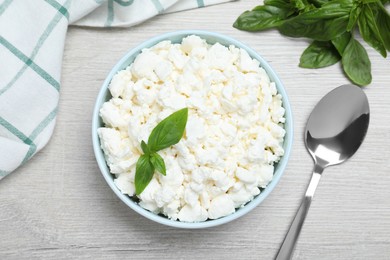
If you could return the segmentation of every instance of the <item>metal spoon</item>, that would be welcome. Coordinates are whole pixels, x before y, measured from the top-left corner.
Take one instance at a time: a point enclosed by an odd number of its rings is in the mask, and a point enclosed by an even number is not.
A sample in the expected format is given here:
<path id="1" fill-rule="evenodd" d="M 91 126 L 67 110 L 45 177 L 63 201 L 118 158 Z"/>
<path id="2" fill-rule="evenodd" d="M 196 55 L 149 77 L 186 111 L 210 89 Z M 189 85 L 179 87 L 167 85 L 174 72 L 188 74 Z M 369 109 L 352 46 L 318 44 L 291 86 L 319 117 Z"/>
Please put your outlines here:
<path id="1" fill-rule="evenodd" d="M 293 252 L 310 205 L 315 191 L 325 167 L 342 163 L 353 155 L 362 143 L 367 131 L 369 123 L 369 106 L 367 98 L 363 91 L 359 87 L 352 85 L 344 85 L 335 89 L 322 98 L 311 113 L 306 126 L 305 135 L 305 144 L 315 163 L 312 177 L 303 200 L 275 259 L 278 260 L 288 260 L 292 258 Z"/>

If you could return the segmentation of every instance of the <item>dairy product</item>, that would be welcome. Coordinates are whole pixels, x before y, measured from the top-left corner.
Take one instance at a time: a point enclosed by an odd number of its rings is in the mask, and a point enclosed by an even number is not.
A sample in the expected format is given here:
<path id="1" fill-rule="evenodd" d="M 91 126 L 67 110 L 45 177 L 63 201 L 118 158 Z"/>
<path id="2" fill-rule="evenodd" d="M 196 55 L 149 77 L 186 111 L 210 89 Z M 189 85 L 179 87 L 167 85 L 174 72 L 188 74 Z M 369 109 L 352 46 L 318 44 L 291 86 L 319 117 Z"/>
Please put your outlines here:
<path id="1" fill-rule="evenodd" d="M 219 218 L 230 214 L 260 193 L 260 188 L 265 188 L 272 179 L 274 170 L 274 165 L 284 153 L 282 145 L 285 133 L 283 126 L 285 121 L 281 95 L 277 93 L 277 89 L 257 60 L 252 59 L 246 51 L 233 46 L 226 47 L 218 43 L 210 45 L 198 36 L 192 35 L 183 39 L 180 44 L 163 41 L 139 54 L 131 65 L 114 76 L 109 86 L 112 98 L 101 106 L 100 115 L 105 125 L 97 130 L 108 166 L 115 177 L 115 183 L 122 193 L 135 196 L 134 178 L 136 162 L 142 152 L 140 145 L 141 140 L 147 140 L 152 130 L 161 120 L 181 108 L 188 107 L 189 111 L 186 133 L 179 143 L 169 148 L 159 151 L 165 162 L 167 171 L 166 176 L 156 173 L 148 186 L 139 196 L 139 205 L 150 211 L 163 214 L 172 219 L 189 222 L 195 222 Z"/>

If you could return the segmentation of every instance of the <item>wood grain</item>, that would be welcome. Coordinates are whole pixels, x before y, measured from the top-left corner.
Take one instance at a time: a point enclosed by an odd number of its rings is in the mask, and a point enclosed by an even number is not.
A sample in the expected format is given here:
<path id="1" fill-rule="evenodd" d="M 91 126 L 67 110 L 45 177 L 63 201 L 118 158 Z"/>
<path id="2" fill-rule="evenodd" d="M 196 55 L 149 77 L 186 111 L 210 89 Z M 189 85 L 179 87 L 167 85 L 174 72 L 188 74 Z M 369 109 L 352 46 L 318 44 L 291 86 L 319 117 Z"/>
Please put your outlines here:
<path id="1" fill-rule="evenodd" d="M 28 163 L 0 182 L 0 259 L 235 259 L 273 259 L 299 204 L 311 174 L 312 161 L 303 144 L 303 131 L 307 118 L 316 102 L 331 89 L 348 82 L 338 65 L 319 70 L 300 69 L 297 65 L 301 53 L 307 45 L 307 40 L 285 38 L 273 30 L 259 34 L 239 31 L 230 26 L 241 12 L 259 4 L 256 0 L 248 0 L 160 16 L 133 28 L 104 30 L 100 29 L 69 28 L 64 54 L 60 105 L 55 132 L 49 144 Z M 293 111 L 295 136 L 291 159 L 284 175 L 277 187 L 261 205 L 242 218 L 226 225 L 204 230 L 180 230 L 153 223 L 132 211 L 116 197 L 105 182 L 96 164 L 92 149 L 91 134 L 91 120 L 93 105 L 99 89 L 110 69 L 127 50 L 155 35 L 181 29 L 200 29 L 223 33 L 244 42 L 260 53 L 278 73 L 288 93 Z M 389 59 L 383 59 L 371 48 L 367 48 L 372 61 L 373 83 L 365 89 L 371 105 L 371 121 L 367 137 L 357 154 L 349 161 L 339 166 L 326 169 L 317 191 L 295 252 L 294 259 L 390 259 L 390 112 L 390 88 Z"/>

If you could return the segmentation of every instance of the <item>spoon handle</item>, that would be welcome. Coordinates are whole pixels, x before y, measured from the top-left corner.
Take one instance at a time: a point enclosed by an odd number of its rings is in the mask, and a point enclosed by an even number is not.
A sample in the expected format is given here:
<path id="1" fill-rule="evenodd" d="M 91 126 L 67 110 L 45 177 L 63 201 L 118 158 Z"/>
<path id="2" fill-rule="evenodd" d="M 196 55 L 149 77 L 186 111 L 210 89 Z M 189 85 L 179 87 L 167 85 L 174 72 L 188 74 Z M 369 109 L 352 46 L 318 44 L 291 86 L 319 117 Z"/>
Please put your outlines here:
<path id="1" fill-rule="evenodd" d="M 323 168 L 317 165 L 315 165 L 311 179 L 305 195 L 300 206 L 290 227 L 286 235 L 277 255 L 275 260 L 289 260 L 292 258 L 294 249 L 300 233 L 302 227 L 305 219 L 307 215 L 315 190 L 318 184 L 322 174 Z"/>

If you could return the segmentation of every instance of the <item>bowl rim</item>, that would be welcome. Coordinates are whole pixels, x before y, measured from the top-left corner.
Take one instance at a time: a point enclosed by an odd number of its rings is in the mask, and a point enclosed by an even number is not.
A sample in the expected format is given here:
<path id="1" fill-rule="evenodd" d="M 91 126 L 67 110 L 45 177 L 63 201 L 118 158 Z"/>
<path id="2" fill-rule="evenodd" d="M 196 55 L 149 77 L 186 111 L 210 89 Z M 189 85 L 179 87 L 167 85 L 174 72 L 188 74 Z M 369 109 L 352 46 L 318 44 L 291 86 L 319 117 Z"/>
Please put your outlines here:
<path id="1" fill-rule="evenodd" d="M 253 49 L 239 41 L 227 36 L 213 32 L 201 30 L 179 30 L 158 35 L 145 41 L 130 49 L 116 64 L 109 73 L 101 87 L 97 96 L 93 112 L 92 125 L 92 138 L 94 154 L 100 170 L 106 182 L 114 192 L 126 205 L 139 214 L 155 222 L 165 225 L 178 228 L 193 229 L 206 228 L 224 224 L 239 218 L 251 211 L 261 203 L 272 191 L 278 183 L 286 168 L 290 155 L 293 142 L 293 120 L 292 113 L 287 93 L 281 81 L 270 65 Z M 128 62 L 129 58 L 134 58 L 145 48 L 151 47 L 159 42 L 173 38 L 181 39 L 189 35 L 197 35 L 203 39 L 208 38 L 215 39 L 216 42 L 226 42 L 239 48 L 246 50 L 251 57 L 259 61 L 261 66 L 267 73 L 270 78 L 275 84 L 279 94 L 281 94 L 286 120 L 285 127 L 286 133 L 283 146 L 285 152 L 274 171 L 272 180 L 262 192 L 233 213 L 215 220 L 209 220 L 201 222 L 184 222 L 168 219 L 167 217 L 158 215 L 143 208 L 131 199 L 128 195 L 122 194 L 115 184 L 113 175 L 109 170 L 102 150 L 100 146 L 100 141 L 96 130 L 101 127 L 99 123 L 99 111 L 102 105 L 105 101 L 109 84 L 112 78 L 118 71 L 123 69 L 124 63 Z"/>

